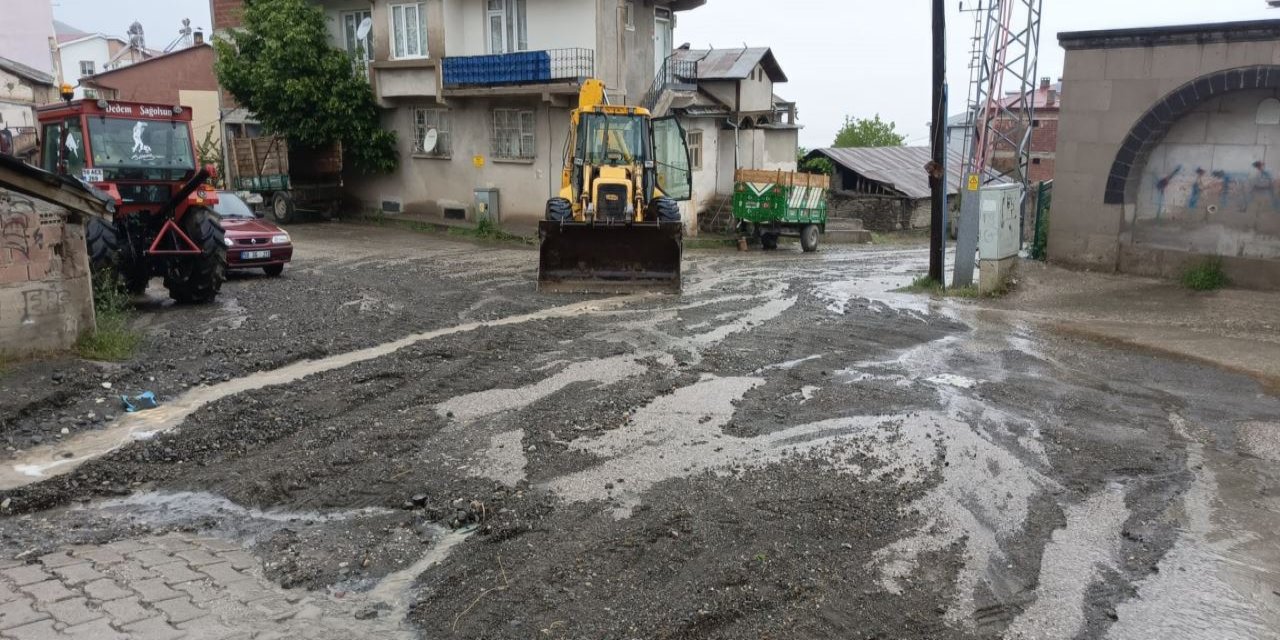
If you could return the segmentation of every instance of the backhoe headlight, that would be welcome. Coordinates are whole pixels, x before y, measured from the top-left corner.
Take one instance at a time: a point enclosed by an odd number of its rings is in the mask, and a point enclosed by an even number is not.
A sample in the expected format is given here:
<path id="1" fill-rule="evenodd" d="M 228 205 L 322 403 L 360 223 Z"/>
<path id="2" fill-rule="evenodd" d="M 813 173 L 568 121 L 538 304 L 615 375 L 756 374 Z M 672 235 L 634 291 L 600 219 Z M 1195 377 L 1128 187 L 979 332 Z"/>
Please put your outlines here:
<path id="1" fill-rule="evenodd" d="M 287 233 L 283 233 L 272 236 L 271 241 L 274 244 L 290 244 L 290 237 Z"/>

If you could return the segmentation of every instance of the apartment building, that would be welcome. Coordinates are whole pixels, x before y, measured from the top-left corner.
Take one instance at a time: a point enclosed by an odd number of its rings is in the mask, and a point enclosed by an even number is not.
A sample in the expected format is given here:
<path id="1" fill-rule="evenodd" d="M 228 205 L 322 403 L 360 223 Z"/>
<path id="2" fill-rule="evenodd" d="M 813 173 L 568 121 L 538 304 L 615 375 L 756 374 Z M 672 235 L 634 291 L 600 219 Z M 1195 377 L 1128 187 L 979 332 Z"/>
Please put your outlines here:
<path id="1" fill-rule="evenodd" d="M 559 190 L 569 118 L 583 80 L 594 76 L 606 82 L 612 102 L 638 104 L 646 95 L 664 61 L 671 55 L 677 13 L 705 5 L 705 0 L 381 0 L 313 0 L 327 15 L 333 44 L 352 53 L 366 73 L 383 114 L 383 126 L 398 133 L 401 161 L 397 172 L 380 176 L 351 176 L 346 180 L 351 193 L 367 204 L 383 210 L 455 218 L 475 218 L 475 189 L 497 189 L 500 217 L 506 221 L 541 219 L 547 199 Z M 240 0 L 211 0 L 215 31 L 239 25 Z M 367 19 L 372 26 L 361 40 L 361 26 Z"/>

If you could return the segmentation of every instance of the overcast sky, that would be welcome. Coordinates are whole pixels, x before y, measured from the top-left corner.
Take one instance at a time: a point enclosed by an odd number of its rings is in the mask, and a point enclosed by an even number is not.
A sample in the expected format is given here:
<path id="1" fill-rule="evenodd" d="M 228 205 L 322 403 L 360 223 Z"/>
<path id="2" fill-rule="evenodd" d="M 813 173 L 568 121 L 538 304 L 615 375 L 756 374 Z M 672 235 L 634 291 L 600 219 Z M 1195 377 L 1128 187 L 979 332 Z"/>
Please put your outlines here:
<path id="1" fill-rule="evenodd" d="M 772 47 L 791 82 L 776 87 L 781 96 L 797 102 L 804 130 L 800 141 L 805 147 L 829 146 L 845 114 L 866 118 L 878 113 L 908 135 L 910 144 L 927 144 L 930 89 L 930 0 L 709 0 L 704 7 L 679 15 L 676 43 L 688 42 L 697 47 L 731 48 L 746 45 Z M 1268 10 L 1263 0 L 1045 0 L 1039 74 L 1057 79 L 1062 74 L 1063 56 L 1055 34 L 1065 31 L 1273 18 L 1280 19 L 1280 10 Z M 185 16 L 196 26 L 209 28 L 209 0 L 54 0 L 54 17 L 84 30 L 123 35 L 133 20 L 143 23 L 149 47 L 162 48 L 175 38 Z M 959 13 L 959 0 L 947 0 L 950 79 L 953 113 L 962 111 L 969 79 L 968 50 L 973 28 L 973 15 Z M 964 0 L 967 7 L 977 0 Z"/>

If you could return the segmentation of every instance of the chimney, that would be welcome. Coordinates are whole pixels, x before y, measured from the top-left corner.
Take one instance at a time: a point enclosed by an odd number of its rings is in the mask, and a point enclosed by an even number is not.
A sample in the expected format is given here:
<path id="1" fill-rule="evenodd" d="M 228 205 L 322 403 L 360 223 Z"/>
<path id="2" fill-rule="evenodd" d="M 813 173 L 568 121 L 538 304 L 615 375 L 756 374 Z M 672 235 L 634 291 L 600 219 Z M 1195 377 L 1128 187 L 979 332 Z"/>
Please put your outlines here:
<path id="1" fill-rule="evenodd" d="M 198 46 L 204 44 L 204 36 L 202 30 L 195 30 L 193 33 L 193 46 Z"/>
<path id="2" fill-rule="evenodd" d="M 1050 88 L 1050 82 L 1051 82 L 1049 77 L 1041 77 L 1040 89 L 1044 90 Z"/>
<path id="3" fill-rule="evenodd" d="M 1058 91 L 1054 88 L 1050 87 L 1047 92 L 1046 103 L 1046 107 L 1055 107 L 1058 100 Z"/>

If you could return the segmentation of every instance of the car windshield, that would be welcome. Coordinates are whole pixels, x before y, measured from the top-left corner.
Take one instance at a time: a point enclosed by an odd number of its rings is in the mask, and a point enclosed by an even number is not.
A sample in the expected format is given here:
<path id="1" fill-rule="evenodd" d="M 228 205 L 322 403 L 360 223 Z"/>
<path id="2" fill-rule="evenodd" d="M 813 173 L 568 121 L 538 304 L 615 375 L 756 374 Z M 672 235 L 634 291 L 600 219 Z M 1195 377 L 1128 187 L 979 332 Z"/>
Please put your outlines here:
<path id="1" fill-rule="evenodd" d="M 641 116 L 626 116 L 595 114 L 585 114 L 584 159 L 589 165 L 616 164 L 637 164 L 646 160 L 645 145 L 645 119 Z"/>
<path id="2" fill-rule="evenodd" d="M 256 217 L 251 208 L 242 200 L 234 194 L 225 192 L 219 192 L 218 195 L 219 202 L 213 206 L 214 212 L 222 218 L 229 219 L 254 219 Z"/>
<path id="3" fill-rule="evenodd" d="M 161 121 L 95 117 L 88 119 L 89 138 L 94 166 L 98 168 L 131 168 L 194 169 L 195 163 L 190 137 L 190 130 L 186 123 L 173 121 Z"/>

